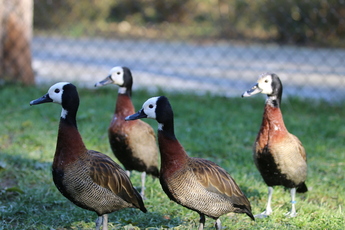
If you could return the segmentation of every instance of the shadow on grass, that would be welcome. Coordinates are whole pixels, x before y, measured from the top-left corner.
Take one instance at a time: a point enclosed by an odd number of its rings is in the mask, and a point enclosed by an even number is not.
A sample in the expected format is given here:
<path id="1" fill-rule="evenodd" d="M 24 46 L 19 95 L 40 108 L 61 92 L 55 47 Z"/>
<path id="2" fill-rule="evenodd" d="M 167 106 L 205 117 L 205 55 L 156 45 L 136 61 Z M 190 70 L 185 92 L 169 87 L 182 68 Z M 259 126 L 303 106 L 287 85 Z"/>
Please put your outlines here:
<path id="1" fill-rule="evenodd" d="M 96 213 L 78 207 L 61 195 L 55 186 L 52 179 L 51 172 L 51 162 L 41 162 L 27 158 L 23 155 L 16 155 L 0 152 L 0 212 L 1 210 L 0 220 L 3 224 L 4 229 L 42 229 L 51 228 L 58 229 L 62 228 L 71 229 L 75 228 L 88 229 L 93 229 L 95 221 L 97 217 Z M 125 209 L 109 214 L 109 226 L 117 227 L 115 229 L 151 229 L 172 228 L 180 225 L 182 220 L 177 217 L 172 217 L 154 211 L 151 205 L 146 205 L 149 213 L 143 213 L 135 209 Z"/>
<path id="2" fill-rule="evenodd" d="M 6 170 L 16 170 L 14 169 L 21 170 L 40 170 L 44 169 L 51 168 L 51 162 L 40 162 L 36 160 L 25 157 L 25 153 L 21 154 L 12 154 L 0 152 L 0 161 L 3 165 L 4 163 L 3 169 Z"/>
<path id="3" fill-rule="evenodd" d="M 148 212 L 144 214 L 137 210 L 131 209 L 124 209 L 113 213 L 109 215 L 109 224 L 115 225 L 118 229 L 126 229 L 129 227 L 133 227 L 133 229 L 139 228 L 142 229 L 168 229 L 176 227 L 181 225 L 182 221 L 179 217 L 171 217 L 170 215 L 166 215 L 162 213 L 156 212 L 152 210 L 148 210 Z"/>

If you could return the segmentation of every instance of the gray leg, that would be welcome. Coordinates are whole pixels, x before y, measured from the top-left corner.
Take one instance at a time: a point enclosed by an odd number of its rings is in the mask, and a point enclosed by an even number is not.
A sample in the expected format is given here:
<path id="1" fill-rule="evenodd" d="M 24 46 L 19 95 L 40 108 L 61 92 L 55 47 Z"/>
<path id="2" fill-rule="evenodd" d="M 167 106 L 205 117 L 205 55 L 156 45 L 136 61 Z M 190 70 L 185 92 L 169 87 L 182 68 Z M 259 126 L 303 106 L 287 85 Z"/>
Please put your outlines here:
<path id="1" fill-rule="evenodd" d="M 99 216 L 96 220 L 95 222 L 96 224 L 96 230 L 100 230 L 100 226 L 102 225 L 103 221 L 103 216 Z"/>
<path id="2" fill-rule="evenodd" d="M 268 187 L 268 199 L 266 209 L 263 213 L 255 215 L 254 217 L 257 218 L 264 218 L 272 214 L 271 202 L 273 194 L 273 187 Z"/>
<path id="3" fill-rule="evenodd" d="M 215 226 L 216 230 L 221 230 L 222 228 L 222 227 L 220 219 L 217 219 L 215 223 Z"/>
<path id="4" fill-rule="evenodd" d="M 198 230 L 203 230 L 204 229 L 205 221 L 205 215 L 204 214 L 200 214 L 199 226 Z"/>
<path id="5" fill-rule="evenodd" d="M 295 200 L 296 188 L 292 188 L 290 191 L 291 198 L 291 202 L 292 208 L 291 206 L 291 211 L 286 214 L 286 216 L 295 217 L 297 214 L 295 207 L 296 200 L 295 202 Z"/>
<path id="6" fill-rule="evenodd" d="M 146 171 L 142 172 L 141 176 L 141 180 L 142 186 L 141 191 L 140 195 L 141 193 L 142 198 L 144 198 L 145 186 L 146 176 L 146 172 L 144 172 Z"/>
<path id="7" fill-rule="evenodd" d="M 102 230 L 108 230 L 108 216 L 109 215 L 105 214 L 103 216 L 103 226 Z"/>

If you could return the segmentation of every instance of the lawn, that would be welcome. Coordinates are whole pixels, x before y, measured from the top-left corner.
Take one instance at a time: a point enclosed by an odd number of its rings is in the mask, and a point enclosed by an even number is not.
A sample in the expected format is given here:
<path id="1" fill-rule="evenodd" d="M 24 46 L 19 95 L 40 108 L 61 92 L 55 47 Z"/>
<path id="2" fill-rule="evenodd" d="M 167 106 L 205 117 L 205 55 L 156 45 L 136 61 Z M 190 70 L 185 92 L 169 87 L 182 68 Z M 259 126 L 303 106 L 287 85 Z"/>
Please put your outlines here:
<path id="1" fill-rule="evenodd" d="M 74 205 L 59 193 L 52 180 L 51 165 L 55 149 L 57 131 L 61 107 L 53 103 L 31 107 L 28 102 L 43 95 L 49 87 L 27 87 L 16 85 L 4 85 L 0 87 L 1 109 L 0 154 L 0 229 L 94 229 L 97 215 Z M 276 187 L 272 202 L 273 214 L 269 218 L 252 221 L 246 215 L 231 214 L 220 217 L 224 229 L 343 229 L 345 225 L 344 217 L 345 197 L 345 112 L 343 103 L 331 104 L 327 102 L 283 97 L 282 108 L 286 126 L 290 132 L 298 136 L 304 145 L 308 158 L 308 175 L 307 184 L 309 191 L 304 194 L 297 194 L 297 217 L 291 218 L 283 216 L 290 208 L 290 193 L 281 187 Z M 190 156 L 206 158 L 219 164 L 230 173 L 250 200 L 254 215 L 264 211 L 267 199 L 267 188 L 255 167 L 252 158 L 252 145 L 260 126 L 264 103 L 264 96 L 246 98 L 227 98 L 218 96 L 175 93 L 163 93 L 169 98 L 174 110 L 176 135 Z M 125 209 L 109 215 L 109 229 L 197 229 L 199 217 L 197 213 L 180 206 L 169 200 L 160 187 L 159 180 L 148 177 L 147 184 L 145 205 L 149 212 L 145 214 L 135 209 Z M 87 148 L 100 151 L 116 160 L 109 147 L 107 137 L 107 128 L 113 113 L 116 97 L 116 88 L 106 87 L 99 89 L 79 89 L 81 102 L 77 118 L 79 129 Z M 162 95 L 163 91 L 155 94 L 140 90 L 133 93 L 134 106 L 139 109 L 144 101 L 151 96 Z M 131 177 L 135 186 L 140 185 L 140 173 L 134 172 Z M 206 229 L 213 229 L 213 219 L 206 218 Z M 146 119 L 153 127 L 157 129 L 156 121 Z"/>

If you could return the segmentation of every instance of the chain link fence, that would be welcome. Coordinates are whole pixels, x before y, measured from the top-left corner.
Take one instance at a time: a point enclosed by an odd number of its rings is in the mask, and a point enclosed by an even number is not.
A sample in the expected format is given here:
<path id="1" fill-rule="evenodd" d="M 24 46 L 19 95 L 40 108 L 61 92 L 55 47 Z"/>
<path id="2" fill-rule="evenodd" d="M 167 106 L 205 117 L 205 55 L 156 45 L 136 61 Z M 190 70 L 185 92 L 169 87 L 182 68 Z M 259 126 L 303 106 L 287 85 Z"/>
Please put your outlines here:
<path id="1" fill-rule="evenodd" d="M 32 42 L 32 55 L 35 74 L 37 83 L 49 83 L 57 81 L 71 81 L 90 87 L 97 81 L 104 78 L 113 66 L 127 66 L 132 70 L 135 88 L 142 87 L 153 89 L 174 90 L 201 93 L 209 92 L 229 96 L 240 96 L 242 92 L 254 84 L 258 76 L 264 72 L 273 72 L 279 75 L 284 85 L 284 95 L 289 95 L 330 100 L 345 99 L 345 49 L 345 2 L 341 0 L 287 0 L 283 1 L 265 0 L 252 1 L 248 0 L 202 0 L 170 1 L 150 0 L 114 1 L 110 0 L 100 1 L 77 1 L 69 0 L 59 1 L 43 0 L 34 3 L 34 30 Z"/>

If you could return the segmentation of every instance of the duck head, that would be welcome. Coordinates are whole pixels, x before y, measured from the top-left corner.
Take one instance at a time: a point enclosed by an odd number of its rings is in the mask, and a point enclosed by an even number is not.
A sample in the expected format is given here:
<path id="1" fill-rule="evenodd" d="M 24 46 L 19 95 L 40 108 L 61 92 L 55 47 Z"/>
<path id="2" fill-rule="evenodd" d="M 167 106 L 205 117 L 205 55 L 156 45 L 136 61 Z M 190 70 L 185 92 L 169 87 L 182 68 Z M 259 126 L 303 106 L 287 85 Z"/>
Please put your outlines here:
<path id="1" fill-rule="evenodd" d="M 166 96 L 157 96 L 157 97 L 153 97 L 149 99 L 143 104 L 142 109 L 141 109 L 136 113 L 125 118 L 126 121 L 139 119 L 142 118 L 148 118 L 155 119 L 159 124 L 159 130 L 165 129 L 163 128 L 172 129 L 173 125 L 173 111 L 170 103 Z"/>
<path id="2" fill-rule="evenodd" d="M 56 103 L 61 105 L 63 109 L 61 117 L 65 117 L 68 111 L 76 111 L 79 105 L 79 98 L 78 93 L 76 87 L 72 84 L 68 82 L 60 82 L 51 86 L 46 94 L 39 98 L 31 101 L 29 105 L 34 105 L 51 102 Z"/>
<path id="3" fill-rule="evenodd" d="M 156 119 L 157 115 L 156 117 L 157 101 L 158 101 L 160 97 L 152 97 L 145 102 L 140 110 L 136 113 L 125 118 L 126 121 L 139 119 L 143 118 L 147 118 Z"/>
<path id="4" fill-rule="evenodd" d="M 272 73 L 265 73 L 261 75 L 260 75 L 256 84 L 250 89 L 246 91 L 242 94 L 242 97 L 248 97 L 256 94 L 261 93 L 268 95 L 268 96 L 277 95 L 282 92 L 282 84 L 279 78 L 276 74 Z"/>
<path id="5" fill-rule="evenodd" d="M 123 88 L 127 90 L 131 90 L 133 82 L 132 75 L 130 69 L 126 67 L 116 66 L 111 69 L 108 76 L 104 79 L 101 81 L 98 82 L 93 86 L 98 87 L 110 84 L 114 84 L 120 86 L 120 88 Z"/>
<path id="6" fill-rule="evenodd" d="M 265 73 L 261 75 L 260 75 L 256 84 L 250 89 L 246 91 L 242 94 L 242 97 L 248 97 L 259 93 L 266 94 L 268 97 L 268 101 L 276 103 L 279 103 L 277 104 L 279 107 L 281 99 L 283 88 L 280 78 L 275 74 L 273 73 Z"/>

